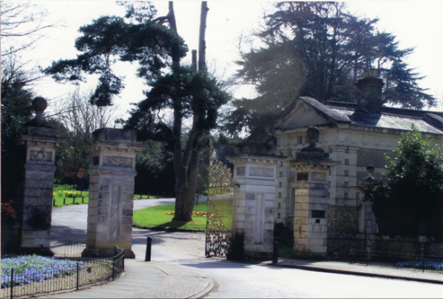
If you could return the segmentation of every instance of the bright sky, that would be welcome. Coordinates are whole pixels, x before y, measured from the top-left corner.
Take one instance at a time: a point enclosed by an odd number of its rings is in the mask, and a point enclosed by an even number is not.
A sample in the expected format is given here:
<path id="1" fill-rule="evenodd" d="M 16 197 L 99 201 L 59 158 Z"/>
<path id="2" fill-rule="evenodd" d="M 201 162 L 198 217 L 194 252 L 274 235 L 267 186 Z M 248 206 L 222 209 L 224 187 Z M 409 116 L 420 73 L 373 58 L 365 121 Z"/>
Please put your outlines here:
<path id="1" fill-rule="evenodd" d="M 437 98 L 439 102 L 443 102 L 443 1 L 360 1 L 358 2 L 348 2 L 348 10 L 355 15 L 380 19 L 378 26 L 379 30 L 393 33 L 400 43 L 399 48 L 415 47 L 415 51 L 406 62 L 418 72 L 427 77 L 420 82 L 421 88 L 429 88 L 428 92 Z M 207 64 L 219 74 L 224 74 L 225 79 L 235 71 L 236 67 L 233 61 L 238 59 L 238 39 L 241 34 L 247 36 L 250 31 L 257 28 L 265 9 L 272 10 L 272 2 L 244 1 L 208 1 L 209 12 L 207 22 L 206 40 L 207 46 Z M 44 67 L 48 66 L 53 60 L 75 58 L 77 53 L 74 47 L 75 40 L 79 35 L 78 28 L 103 15 L 123 15 L 125 11 L 124 7 L 116 5 L 115 1 L 103 0 L 73 0 L 31 1 L 47 8 L 49 15 L 48 21 L 63 24 L 46 32 L 46 38 L 38 42 L 29 57 Z M 190 50 L 198 48 L 198 39 L 201 1 L 175 1 L 174 6 L 179 34 L 184 38 Z M 129 102 L 137 102 L 143 99 L 142 90 L 146 88 L 141 81 L 134 76 L 136 66 L 119 67 L 120 72 L 125 75 L 125 90 L 115 102 L 123 111 L 129 110 Z M 34 89 L 40 95 L 52 101 L 60 100 L 76 88 L 70 84 L 58 84 L 49 78 L 38 83 Z M 154 1 L 153 3 L 159 12 L 158 16 L 167 15 L 168 1 Z M 90 80 L 86 86 L 82 86 L 82 91 L 94 88 L 95 80 Z M 234 93 L 238 96 L 247 96 L 244 90 Z M 183 61 L 190 64 L 190 55 Z"/>

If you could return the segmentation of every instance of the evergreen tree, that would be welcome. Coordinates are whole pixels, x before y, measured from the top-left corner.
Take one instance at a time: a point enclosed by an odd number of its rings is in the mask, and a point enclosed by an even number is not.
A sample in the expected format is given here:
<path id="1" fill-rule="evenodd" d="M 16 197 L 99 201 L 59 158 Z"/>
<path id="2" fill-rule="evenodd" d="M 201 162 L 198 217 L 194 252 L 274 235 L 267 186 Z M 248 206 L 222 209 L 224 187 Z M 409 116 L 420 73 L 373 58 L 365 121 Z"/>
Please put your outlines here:
<path id="1" fill-rule="evenodd" d="M 174 163 L 176 204 L 174 221 L 190 221 L 198 179 L 199 153 L 210 130 L 216 126 L 218 108 L 228 100 L 227 94 L 221 90 L 218 82 L 209 76 L 205 69 L 196 70 L 195 66 L 185 67 L 180 65 L 180 60 L 186 55 L 187 47 L 182 39 L 178 34 L 172 2 L 169 2 L 169 13 L 166 17 L 155 18 L 155 9 L 149 5 L 137 9 L 130 5 L 125 18 L 106 16 L 96 20 L 92 24 L 79 28 L 82 35 L 76 42 L 76 48 L 83 53 L 75 59 L 58 61 L 44 71 L 48 74 L 52 74 L 57 81 L 72 81 L 83 80 L 82 73 L 100 74 L 99 84 L 90 100 L 93 103 L 100 106 L 112 104 L 113 97 L 119 93 L 124 86 L 121 78 L 114 74 L 111 67 L 114 60 L 139 62 L 138 75 L 145 79 L 150 88 L 146 93 L 146 99 L 137 104 L 126 124 L 126 128 L 132 128 L 138 131 L 140 140 L 151 139 L 166 142 L 166 149 L 172 153 Z M 188 118 L 191 122 L 186 142 L 182 138 L 184 131 L 184 122 Z M 202 2 L 202 17 L 206 15 L 207 10 L 206 3 Z M 169 119 L 160 111 L 172 111 Z M 204 43 L 204 34 L 200 30 L 200 40 Z M 169 27 L 162 24 L 167 20 Z M 204 66 L 204 62 L 198 64 Z"/>
<path id="2" fill-rule="evenodd" d="M 354 84 L 361 76 L 364 69 L 376 68 L 387 83 L 383 91 L 383 103 L 398 104 L 408 108 L 418 109 L 434 104 L 434 98 L 418 87 L 417 81 L 422 78 L 408 69 L 404 60 L 414 49 L 399 49 L 394 35 L 376 30 L 377 19 L 361 19 L 345 11 L 345 4 L 334 2 L 281 2 L 276 5 L 276 11 L 265 17 L 265 28 L 254 35 L 263 45 L 259 48 L 250 50 L 246 53 L 242 53 L 242 60 L 238 62 L 240 69 L 235 77 L 242 83 L 253 84 L 258 94 L 257 98 L 237 100 L 233 102 L 234 112 L 226 117 L 225 129 L 233 136 L 242 128 L 247 128 L 252 134 L 250 138 L 254 139 L 254 135 L 262 136 L 266 126 L 272 125 L 273 115 L 278 114 L 286 104 L 297 96 L 307 96 L 312 97 L 323 103 L 329 100 L 355 102 L 359 92 Z"/>
<path id="3" fill-rule="evenodd" d="M 373 209 L 380 233 L 386 235 L 418 235 L 420 224 L 426 224 L 426 234 L 434 237 L 443 232 L 441 226 L 443 219 L 442 215 L 443 201 L 442 197 L 443 177 L 443 154 L 432 147 L 430 141 L 424 140 L 420 132 L 412 125 L 412 132 L 401 136 L 398 148 L 394 149 L 394 158 L 389 158 L 386 154 L 386 181 L 368 192 L 369 198 L 373 204 Z"/>
<path id="4" fill-rule="evenodd" d="M 16 55 L 12 54 L 2 58 L 1 67 L 2 65 L 1 90 L 1 101 L 2 105 L 1 112 L 1 141 L 2 147 L 1 160 L 2 170 L 1 175 L 2 193 L 2 202 L 15 199 L 15 193 L 21 181 L 24 161 L 26 154 L 23 148 L 17 144 L 17 140 L 25 123 L 31 119 L 33 111 L 31 104 L 34 97 L 32 90 L 27 85 L 36 79 L 30 76 L 30 73 L 22 69 L 23 65 L 18 62 Z"/>

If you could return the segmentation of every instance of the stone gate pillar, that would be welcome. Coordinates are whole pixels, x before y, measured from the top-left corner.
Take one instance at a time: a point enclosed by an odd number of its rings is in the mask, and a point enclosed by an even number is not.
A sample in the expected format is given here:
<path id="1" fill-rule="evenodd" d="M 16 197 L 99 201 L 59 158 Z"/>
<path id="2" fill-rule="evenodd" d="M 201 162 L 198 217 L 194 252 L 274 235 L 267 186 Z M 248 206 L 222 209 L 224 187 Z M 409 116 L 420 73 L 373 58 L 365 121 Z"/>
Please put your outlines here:
<path id="1" fill-rule="evenodd" d="M 274 230 L 275 197 L 276 177 L 276 167 L 278 162 L 285 160 L 285 158 L 281 157 L 265 155 L 243 154 L 226 156 L 230 162 L 234 164 L 234 183 L 239 185 L 236 196 L 236 203 L 234 211 L 234 219 L 233 227 L 235 236 L 244 236 L 244 246 L 243 248 L 245 257 L 249 257 L 263 259 L 268 259 L 272 257 L 273 248 Z"/>
<path id="2" fill-rule="evenodd" d="M 325 256 L 327 252 L 327 228 L 328 220 L 327 216 L 328 204 L 328 192 L 329 186 L 328 182 L 329 172 L 331 168 L 340 162 L 334 162 L 329 160 L 329 154 L 320 149 L 315 146 L 315 140 L 318 138 L 319 130 L 311 126 L 308 130 L 308 136 L 310 139 L 310 145 L 297 154 L 295 160 L 287 161 L 296 171 L 295 182 L 294 186 L 296 191 L 294 210 L 294 253 L 303 256 Z"/>
<path id="3" fill-rule="evenodd" d="M 136 156 L 145 146 L 136 143 L 136 135 L 134 131 L 129 130 L 105 128 L 94 131 L 93 140 L 88 146 L 91 157 L 91 165 L 89 171 L 90 178 L 87 231 L 86 249 L 82 252 L 82 256 L 113 256 L 115 245 L 125 250 L 125 258 L 136 258 L 131 249 L 132 231 L 133 200 L 134 194 L 135 160 Z"/>
<path id="4" fill-rule="evenodd" d="M 375 169 L 373 165 L 368 165 L 366 169 L 368 176 L 364 179 L 356 186 L 351 186 L 351 188 L 355 190 L 361 194 L 362 202 L 362 206 L 360 212 L 359 218 L 360 222 L 360 231 L 363 231 L 365 235 L 365 255 L 367 260 L 371 259 L 371 235 L 377 233 L 377 225 L 375 220 L 375 216 L 372 209 L 372 204 L 367 197 L 365 193 L 380 183 L 373 175 Z"/>
<path id="5" fill-rule="evenodd" d="M 47 101 L 41 97 L 37 97 L 32 101 L 32 106 L 37 113 L 34 119 L 25 124 L 22 134 L 19 139 L 19 143 L 26 146 L 26 158 L 24 166 L 24 178 L 20 189 L 21 221 L 21 253 L 26 254 L 53 255 L 50 249 L 50 235 L 54 173 L 56 169 L 55 162 L 55 149 L 64 143 L 65 139 L 56 137 L 56 129 L 42 117 L 43 112 L 47 107 Z"/>

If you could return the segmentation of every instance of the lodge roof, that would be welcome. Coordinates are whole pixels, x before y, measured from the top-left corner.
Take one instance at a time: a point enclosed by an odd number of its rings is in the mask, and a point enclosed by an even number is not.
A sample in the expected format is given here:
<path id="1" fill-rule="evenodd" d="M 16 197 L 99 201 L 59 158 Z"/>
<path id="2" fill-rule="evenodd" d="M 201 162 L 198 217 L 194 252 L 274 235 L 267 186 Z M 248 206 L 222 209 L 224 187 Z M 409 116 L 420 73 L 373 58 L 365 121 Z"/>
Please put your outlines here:
<path id="1" fill-rule="evenodd" d="M 315 113 L 317 117 L 323 118 L 325 123 L 331 125 L 336 125 L 340 123 L 355 126 L 360 126 L 377 129 L 410 131 L 412 123 L 421 133 L 443 134 L 443 113 L 432 111 L 415 110 L 387 107 L 382 107 L 380 114 L 372 114 L 368 111 L 360 108 L 355 103 L 337 102 L 329 101 L 325 105 L 312 98 L 306 97 L 300 97 L 286 108 L 281 115 L 280 120 L 273 129 L 285 131 L 285 130 L 300 127 L 306 127 L 306 121 L 299 121 L 301 116 L 297 116 L 297 109 L 303 109 L 299 106 L 304 106 Z M 318 125 L 316 122 L 311 125 Z"/>

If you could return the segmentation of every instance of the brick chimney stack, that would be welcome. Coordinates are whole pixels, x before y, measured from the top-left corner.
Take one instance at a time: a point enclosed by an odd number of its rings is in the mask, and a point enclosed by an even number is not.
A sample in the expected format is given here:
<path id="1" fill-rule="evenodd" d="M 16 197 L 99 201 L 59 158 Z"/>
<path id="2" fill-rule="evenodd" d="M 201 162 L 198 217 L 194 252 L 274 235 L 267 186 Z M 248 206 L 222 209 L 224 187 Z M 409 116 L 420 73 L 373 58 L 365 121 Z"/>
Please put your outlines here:
<path id="1" fill-rule="evenodd" d="M 360 96 L 358 100 L 358 106 L 359 108 L 368 110 L 371 114 L 381 114 L 382 108 L 382 103 L 381 99 L 382 95 L 383 80 L 379 78 L 377 69 L 366 69 L 363 74 L 363 78 L 357 81 L 356 85 L 360 92 Z"/>

